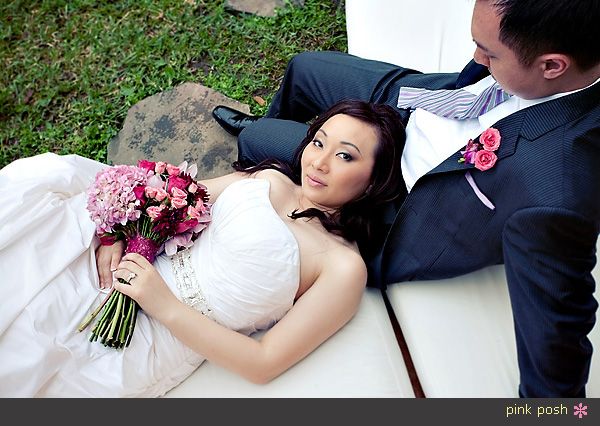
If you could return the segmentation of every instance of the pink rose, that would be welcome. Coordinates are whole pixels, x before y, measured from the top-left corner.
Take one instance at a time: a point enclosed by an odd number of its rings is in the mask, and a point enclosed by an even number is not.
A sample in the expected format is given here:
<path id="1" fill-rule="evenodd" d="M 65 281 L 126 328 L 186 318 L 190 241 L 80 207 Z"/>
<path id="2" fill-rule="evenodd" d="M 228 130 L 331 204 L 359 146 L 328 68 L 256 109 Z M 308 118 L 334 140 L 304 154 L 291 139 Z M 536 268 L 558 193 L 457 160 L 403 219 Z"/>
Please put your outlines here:
<path id="1" fill-rule="evenodd" d="M 179 198 L 183 198 L 183 199 L 187 198 L 187 193 L 181 189 L 177 187 L 173 187 L 171 190 L 171 195 L 172 193 L 173 197 Z"/>
<path id="2" fill-rule="evenodd" d="M 157 194 L 158 189 L 154 187 L 148 186 L 146 186 L 144 191 L 146 196 L 149 198 L 155 198 Z"/>
<path id="3" fill-rule="evenodd" d="M 500 134 L 498 130 L 494 128 L 488 128 L 481 134 L 479 139 L 483 146 L 484 150 L 489 151 L 494 151 L 498 149 L 500 145 L 501 138 Z"/>
<path id="4" fill-rule="evenodd" d="M 198 187 L 195 183 L 192 182 L 189 186 L 188 189 L 189 192 L 193 194 L 197 191 Z"/>
<path id="5" fill-rule="evenodd" d="M 496 154 L 490 151 L 484 150 L 479 150 L 475 155 L 475 166 L 478 170 L 485 171 L 491 168 L 495 165 L 497 158 Z"/>
<path id="6" fill-rule="evenodd" d="M 166 167 L 167 173 L 171 176 L 175 176 L 179 175 L 181 170 L 177 167 L 171 164 L 167 164 Z"/>
<path id="7" fill-rule="evenodd" d="M 158 201 L 160 202 L 161 201 L 168 197 L 168 193 L 163 189 L 162 188 L 158 188 L 156 194 L 154 198 Z"/>
<path id="8" fill-rule="evenodd" d="M 155 172 L 158 174 L 163 174 L 166 169 L 166 167 L 167 163 L 160 161 L 156 163 L 155 168 Z"/>
<path id="9" fill-rule="evenodd" d="M 171 205 L 177 209 L 187 206 L 187 202 L 186 199 L 178 198 L 172 198 L 171 201 Z"/>
<path id="10" fill-rule="evenodd" d="M 193 206 L 189 206 L 187 211 L 187 215 L 191 218 L 194 219 L 198 219 L 201 215 L 200 211 Z"/>
<path id="11" fill-rule="evenodd" d="M 146 212 L 150 218 L 154 220 L 157 219 L 160 215 L 163 209 L 163 206 L 151 206 L 146 209 Z"/>

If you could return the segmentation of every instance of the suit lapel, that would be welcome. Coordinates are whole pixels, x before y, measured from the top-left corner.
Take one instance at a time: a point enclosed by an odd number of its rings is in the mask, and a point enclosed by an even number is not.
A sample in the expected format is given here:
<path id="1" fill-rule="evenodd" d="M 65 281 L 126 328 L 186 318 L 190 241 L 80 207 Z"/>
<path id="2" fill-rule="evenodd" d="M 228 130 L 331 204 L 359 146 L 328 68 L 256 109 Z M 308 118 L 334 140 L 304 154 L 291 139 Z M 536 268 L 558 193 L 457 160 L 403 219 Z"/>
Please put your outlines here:
<path id="1" fill-rule="evenodd" d="M 597 106 L 597 100 L 600 96 L 600 82 L 590 88 L 568 95 L 523 109 L 496 122 L 492 127 L 498 129 L 502 138 L 500 147 L 496 153 L 499 161 L 513 154 L 516 150 L 517 139 L 522 136 L 529 140 L 533 140 L 555 128 L 575 119 L 583 115 L 592 108 Z M 467 170 L 474 168 L 472 164 L 458 163 L 462 156 L 463 147 L 425 175 L 433 175 L 439 173 Z M 475 141 L 479 142 L 479 135 Z"/>
<path id="2" fill-rule="evenodd" d="M 525 114 L 521 111 L 508 116 L 494 124 L 494 128 L 499 130 L 501 137 L 501 142 L 500 146 L 496 152 L 499 161 L 513 154 L 516 149 L 516 142 L 518 138 Z M 467 140 L 465 143 L 465 147 L 463 147 L 445 160 L 426 175 L 432 175 L 440 173 L 474 169 L 474 164 L 469 164 L 458 161 L 464 156 L 460 153 L 465 149 Z M 474 141 L 479 143 L 479 135 Z"/>

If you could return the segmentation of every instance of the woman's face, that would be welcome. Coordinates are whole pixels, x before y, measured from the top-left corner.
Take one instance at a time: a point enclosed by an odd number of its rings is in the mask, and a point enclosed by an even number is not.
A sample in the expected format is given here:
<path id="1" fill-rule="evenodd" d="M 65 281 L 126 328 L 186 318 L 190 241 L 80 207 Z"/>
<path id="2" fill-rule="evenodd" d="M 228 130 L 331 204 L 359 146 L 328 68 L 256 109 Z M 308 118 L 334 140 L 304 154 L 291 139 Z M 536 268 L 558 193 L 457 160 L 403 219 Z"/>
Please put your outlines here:
<path id="1" fill-rule="evenodd" d="M 338 208 L 362 195 L 367 190 L 375 161 L 375 152 L 378 142 L 378 134 L 372 126 L 348 115 L 338 114 L 327 120 L 317 132 L 314 138 L 304 149 L 301 159 L 302 172 L 301 177 L 303 198 L 322 210 Z"/>

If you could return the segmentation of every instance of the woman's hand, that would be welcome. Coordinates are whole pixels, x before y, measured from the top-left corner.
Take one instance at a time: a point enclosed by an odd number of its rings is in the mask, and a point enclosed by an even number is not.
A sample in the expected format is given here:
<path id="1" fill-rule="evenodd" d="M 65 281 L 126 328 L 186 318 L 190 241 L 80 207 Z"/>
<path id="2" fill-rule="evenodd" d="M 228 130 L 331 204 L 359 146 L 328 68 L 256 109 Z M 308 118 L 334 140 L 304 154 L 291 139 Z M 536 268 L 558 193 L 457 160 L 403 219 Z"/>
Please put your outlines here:
<path id="1" fill-rule="evenodd" d="M 120 278 L 130 283 L 126 284 L 116 281 L 114 283 L 115 289 L 130 297 L 135 300 L 146 313 L 160 321 L 174 307 L 178 306 L 180 302 L 168 287 L 164 280 L 153 265 L 146 259 L 142 256 L 136 253 L 129 253 L 123 257 L 115 273 L 115 278 Z"/>
<path id="2" fill-rule="evenodd" d="M 119 263 L 123 255 L 124 249 L 124 241 L 117 241 L 111 245 L 100 245 L 96 250 L 95 254 L 97 267 L 99 278 L 99 285 L 101 289 L 110 288 L 113 281 L 112 273 L 116 270 Z"/>

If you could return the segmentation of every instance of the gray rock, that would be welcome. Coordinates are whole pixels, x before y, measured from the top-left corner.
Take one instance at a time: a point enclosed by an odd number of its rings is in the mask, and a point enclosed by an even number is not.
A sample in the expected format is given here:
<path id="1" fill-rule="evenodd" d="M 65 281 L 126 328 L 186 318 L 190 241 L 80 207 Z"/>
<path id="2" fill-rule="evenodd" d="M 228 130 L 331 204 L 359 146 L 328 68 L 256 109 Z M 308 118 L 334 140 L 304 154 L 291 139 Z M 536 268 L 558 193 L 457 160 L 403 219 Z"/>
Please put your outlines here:
<path id="1" fill-rule="evenodd" d="M 185 83 L 175 88 L 149 97 L 139 102 L 130 108 L 121 131 L 108 145 L 108 159 L 110 164 L 137 164 L 137 160 L 144 159 L 152 161 L 164 161 L 177 165 L 186 159 L 189 164 L 197 163 L 198 167 L 198 178 L 202 179 L 215 177 L 232 172 L 231 163 L 237 159 L 237 140 L 222 129 L 212 118 L 211 111 L 216 105 L 224 104 L 249 114 L 249 106 L 233 100 L 211 89 L 196 83 Z"/>
<path id="2" fill-rule="evenodd" d="M 227 7 L 236 11 L 253 14 L 260 16 L 275 16 L 275 8 L 280 8 L 285 6 L 285 0 L 227 0 Z M 292 0 L 292 3 L 296 5 L 303 6 L 304 4 L 304 0 Z"/>

